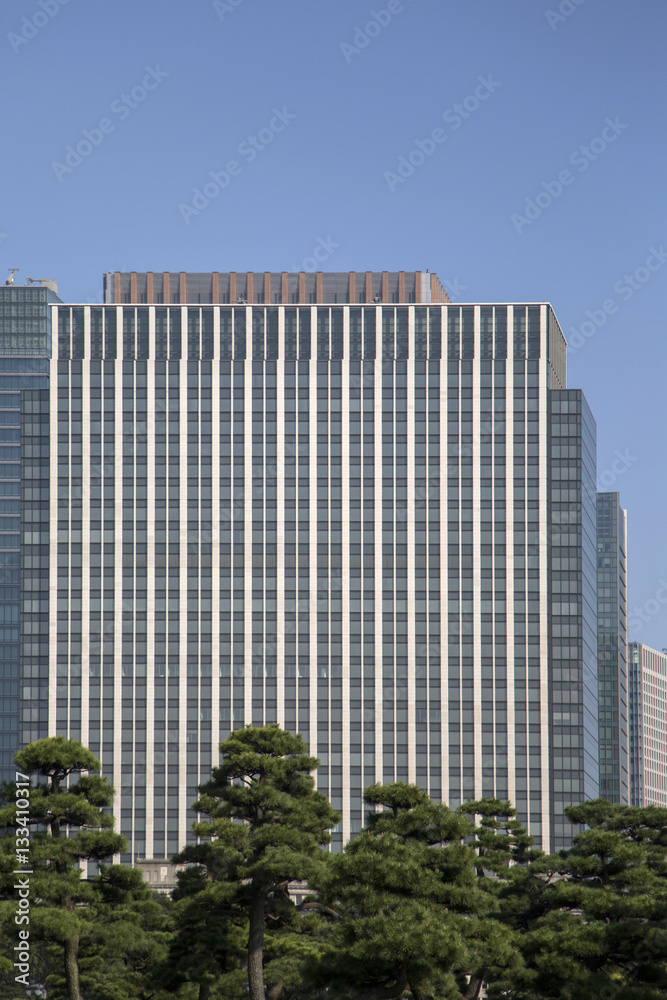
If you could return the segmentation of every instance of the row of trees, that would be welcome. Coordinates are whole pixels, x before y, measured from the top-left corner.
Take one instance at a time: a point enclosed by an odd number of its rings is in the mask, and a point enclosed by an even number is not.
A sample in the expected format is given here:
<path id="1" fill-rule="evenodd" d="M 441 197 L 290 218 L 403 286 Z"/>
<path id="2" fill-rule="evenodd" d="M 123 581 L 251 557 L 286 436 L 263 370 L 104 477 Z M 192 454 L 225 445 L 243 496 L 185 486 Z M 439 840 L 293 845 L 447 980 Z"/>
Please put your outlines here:
<path id="1" fill-rule="evenodd" d="M 568 809 L 570 820 L 587 825 L 571 849 L 553 857 L 536 850 L 509 804 L 492 799 L 469 803 L 455 811 L 434 802 L 418 787 L 404 784 L 375 785 L 365 790 L 369 811 L 366 828 L 338 855 L 325 850 L 338 817 L 324 796 L 315 791 L 311 774 L 318 765 L 301 739 L 274 726 L 236 731 L 221 746 L 222 764 L 200 790 L 198 840 L 174 859 L 187 864 L 172 899 L 154 896 L 136 869 L 105 863 L 126 845 L 114 831 L 109 809 L 114 795 L 95 757 L 81 745 L 60 737 L 36 742 L 16 755 L 17 766 L 33 779 L 28 818 L 17 805 L 16 787 L 4 787 L 0 826 L 13 831 L 0 841 L 1 1000 L 26 997 L 13 962 L 27 949 L 17 922 L 17 835 L 30 843 L 29 971 L 33 981 L 47 983 L 49 1000 L 240 1000 L 290 1000 L 328 998 L 339 1000 L 501 1000 L 657 1000 L 667 995 L 667 809 L 619 807 L 600 800 Z M 298 906 L 288 891 L 294 882 L 307 882 L 309 895 Z"/>

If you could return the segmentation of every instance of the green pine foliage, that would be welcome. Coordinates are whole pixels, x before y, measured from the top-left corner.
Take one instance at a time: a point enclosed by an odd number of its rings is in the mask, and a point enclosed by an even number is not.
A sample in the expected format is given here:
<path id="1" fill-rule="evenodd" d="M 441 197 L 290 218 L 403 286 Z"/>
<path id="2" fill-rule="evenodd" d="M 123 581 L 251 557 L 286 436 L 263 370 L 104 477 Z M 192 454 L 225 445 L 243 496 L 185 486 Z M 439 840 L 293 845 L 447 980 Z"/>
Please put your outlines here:
<path id="1" fill-rule="evenodd" d="M 186 848 L 176 859 L 201 865 L 222 894 L 229 922 L 247 921 L 246 965 L 251 1000 L 265 1000 L 264 967 L 265 926 L 277 927 L 292 920 L 295 909 L 288 892 L 291 882 L 315 882 L 326 860 L 324 848 L 339 817 L 322 794 L 315 791 L 311 774 L 319 765 L 318 759 L 309 756 L 304 740 L 273 725 L 260 728 L 246 727 L 231 734 L 220 746 L 222 762 L 213 772 L 211 781 L 201 787 L 201 796 L 194 808 L 209 819 L 195 824 L 193 829 L 205 842 Z M 277 996 L 280 982 L 271 984 Z"/>
<path id="2" fill-rule="evenodd" d="M 562 997 L 571 1000 L 658 1000 L 667 996 L 667 809 L 654 807 L 636 808 L 596 800 L 566 809 L 567 818 L 586 827 L 569 850 L 526 866 L 507 892 L 506 911 L 508 919 L 521 930 L 520 939 L 527 972 L 510 992 L 491 991 L 490 997 L 508 997 L 512 1000 L 549 1000 Z"/>
<path id="3" fill-rule="evenodd" d="M 0 839 L 0 1000 L 19 1000 L 26 991 L 14 982 L 16 846 L 17 831 L 29 843 L 31 979 L 47 983 L 49 1000 L 293 1000 L 603 1000 L 662 1000 L 667 994 L 667 809 L 619 806 L 600 800 L 568 808 L 567 817 L 582 828 L 570 849 L 550 857 L 535 849 L 510 803 L 492 799 L 469 802 L 455 810 L 431 801 L 420 787 L 400 783 L 370 786 L 364 794 L 370 810 L 365 829 L 337 855 L 326 850 L 337 815 L 324 796 L 315 791 L 312 773 L 318 765 L 300 738 L 273 726 L 240 729 L 221 744 L 221 764 L 199 791 L 197 840 L 173 860 L 185 864 L 172 899 L 153 894 L 137 869 L 107 863 L 126 843 L 113 830 L 113 789 L 99 773 L 100 763 L 86 748 L 62 737 L 38 741 L 16 755 L 17 766 L 31 778 L 29 818 L 17 811 L 15 787 L 4 787 L 0 826 L 13 832 Z"/>

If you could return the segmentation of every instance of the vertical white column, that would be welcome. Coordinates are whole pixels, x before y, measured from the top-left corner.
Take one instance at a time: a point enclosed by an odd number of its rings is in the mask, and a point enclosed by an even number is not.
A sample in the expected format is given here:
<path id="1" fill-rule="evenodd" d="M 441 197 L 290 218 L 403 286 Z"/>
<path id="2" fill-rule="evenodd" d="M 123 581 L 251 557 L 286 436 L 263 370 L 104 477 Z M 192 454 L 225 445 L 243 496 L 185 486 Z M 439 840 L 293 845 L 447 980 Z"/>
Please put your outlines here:
<path id="1" fill-rule="evenodd" d="M 81 362 L 82 370 L 82 483 L 81 488 L 82 512 L 82 555 L 81 644 L 82 653 L 80 669 L 81 673 L 81 741 L 85 747 L 89 745 L 89 682 L 90 672 L 87 653 L 90 647 L 90 522 L 91 515 L 90 496 L 91 490 L 90 429 L 90 307 L 86 306 L 84 312 L 84 330 L 88 330 L 84 352 L 84 358 Z"/>
<path id="2" fill-rule="evenodd" d="M 332 596 L 341 598 L 342 620 L 341 650 L 342 658 L 342 785 L 343 818 L 342 825 L 343 843 L 350 838 L 350 792 L 351 784 L 350 765 L 351 720 L 350 715 L 350 612 L 349 595 L 350 587 L 349 564 L 350 479 L 349 446 L 350 423 L 349 416 L 349 389 L 350 375 L 349 352 L 349 307 L 344 308 L 344 335 L 343 358 L 341 365 L 341 492 L 342 532 L 341 545 L 342 551 L 340 568 L 330 588 Z M 355 735 L 355 742 L 361 738 L 358 731 Z"/>
<path id="3" fill-rule="evenodd" d="M 252 338 L 251 309 L 246 307 L 246 359 L 244 363 L 244 721 L 247 726 L 252 723 L 253 669 L 252 611 L 252 559 L 253 541 L 252 518 L 252 493 L 253 471 L 252 442 L 253 391 L 252 384 Z M 258 679 L 256 687 L 257 696 L 263 698 L 263 676 Z"/>
<path id="4" fill-rule="evenodd" d="M 117 308 L 117 358 L 114 367 L 115 407 L 115 424 L 114 429 L 115 451 L 114 507 L 115 521 L 114 600 L 114 667 L 113 753 L 113 782 L 118 789 L 121 784 L 122 702 L 122 653 L 123 631 L 123 512 L 123 365 L 122 310 Z M 114 800 L 114 813 L 116 821 L 116 829 L 120 829 L 120 816 L 122 797 L 122 787 Z M 106 743 L 106 726 L 104 722 L 103 738 Z"/>
<path id="5" fill-rule="evenodd" d="M 480 474 L 481 440 L 480 413 L 480 306 L 474 306 L 474 359 L 472 365 L 472 464 L 473 498 L 472 524 L 473 528 L 473 638 L 474 675 L 473 688 L 474 720 L 475 798 L 480 798 L 482 794 L 482 696 L 481 647 L 481 591 L 482 587 L 481 570 L 481 497 Z M 463 724 L 464 713 L 462 708 L 461 719 Z"/>
<path id="6" fill-rule="evenodd" d="M 317 756 L 318 725 L 317 702 L 318 677 L 317 610 L 317 404 L 317 308 L 311 308 L 311 359 L 309 363 L 309 493 L 310 500 L 309 523 L 309 597 L 308 601 L 309 619 L 310 698 L 309 715 L 310 751 L 312 755 Z"/>
<path id="7" fill-rule="evenodd" d="M 48 694 L 48 736 L 56 736 L 57 664 L 57 636 L 58 524 L 58 401 L 59 394 L 58 379 L 58 346 L 57 341 L 58 319 L 58 306 L 53 306 L 52 311 L 52 328 L 54 332 L 52 356 L 49 363 L 50 405 L 49 434 L 50 477 L 49 506 L 49 657 Z"/>
<path id="8" fill-rule="evenodd" d="M 548 369 L 548 326 L 547 305 L 541 305 L 540 318 L 539 405 L 539 549 L 540 624 L 540 713 L 541 765 L 542 845 L 550 845 L 550 745 L 549 692 L 549 618 L 550 614 L 548 576 L 548 551 L 550 538 L 548 516 L 548 420 L 549 393 L 547 389 L 549 376 Z"/>
<path id="9" fill-rule="evenodd" d="M 187 793 L 187 710 L 188 688 L 187 665 L 187 643 L 188 623 L 187 619 L 188 507 L 187 487 L 188 471 L 188 390 L 187 367 L 188 343 L 186 309 L 182 308 L 182 326 L 181 359 L 179 363 L 179 441 L 180 463 L 179 496 L 179 651 L 179 708 L 178 741 L 179 750 L 178 803 L 178 836 L 179 850 L 184 846 L 187 834 L 187 808 L 189 804 Z M 174 795 L 175 789 L 169 788 L 168 796 Z"/>
<path id="10" fill-rule="evenodd" d="M 149 306 L 149 359 L 146 363 L 147 369 L 147 419 L 146 428 L 147 450 L 147 649 L 146 684 L 146 825 L 145 838 L 146 842 L 145 857 L 153 857 L 154 823 L 154 780 L 155 678 L 154 647 L 155 625 L 155 519 L 156 502 L 155 489 L 155 424 L 156 402 L 155 373 L 155 306 Z"/>
<path id="11" fill-rule="evenodd" d="M 440 653 L 441 711 L 441 775 L 442 801 L 448 803 L 450 798 L 449 775 L 449 726 L 448 722 L 449 702 L 448 669 L 448 485 L 448 398 L 447 333 L 448 315 L 446 307 L 441 307 L 441 356 L 439 376 L 440 483 L 440 612 L 441 630 Z M 430 477 L 428 481 L 428 496 L 430 496 Z M 431 760 L 431 752 L 429 747 L 429 769 Z M 429 716 L 431 704 L 429 687 Z M 431 516 L 429 508 L 429 526 Z M 429 720 L 429 731 L 432 726 Z M 457 475 L 459 470 L 457 459 Z"/>
<path id="12" fill-rule="evenodd" d="M 374 364 L 374 463 L 375 577 L 374 610 L 375 644 L 375 728 L 376 782 L 382 782 L 384 765 L 383 754 L 383 565 L 382 545 L 383 541 L 382 516 L 382 362 L 382 336 L 381 309 L 376 307 L 376 360 Z M 392 725 L 392 743 L 395 747 L 395 729 Z M 395 750 L 392 764 L 395 774 Z"/>
<path id="13" fill-rule="evenodd" d="M 270 473 L 276 477 L 276 579 L 277 583 L 276 618 L 277 695 L 277 722 L 283 728 L 285 723 L 285 543 L 285 462 L 278 457 L 281 449 L 284 449 L 285 431 L 284 346 L 284 305 L 278 309 L 279 322 L 278 339 L 278 359 L 275 363 L 276 367 L 276 456 Z"/>
<path id="14" fill-rule="evenodd" d="M 505 386 L 506 404 L 506 598 L 507 642 L 507 715 L 508 737 L 508 796 L 511 803 L 516 805 L 516 757 L 515 712 L 515 683 L 514 606 L 514 439 L 513 400 L 514 379 L 513 375 L 512 344 L 513 316 L 512 307 L 507 307 L 507 352 Z"/>
<path id="15" fill-rule="evenodd" d="M 408 779 L 410 783 L 416 783 L 416 736 L 415 703 L 416 699 L 415 632 L 415 426 L 415 372 L 414 349 L 414 305 L 408 308 L 408 330 L 407 393 L 407 501 L 396 505 L 396 525 L 404 525 L 407 529 L 407 598 L 408 620 Z"/>
<path id="16" fill-rule="evenodd" d="M 219 308 L 214 310 L 214 359 L 211 363 L 212 371 L 212 456 L 211 465 L 212 487 L 211 513 L 212 575 L 212 642 L 211 665 L 212 675 L 211 696 L 212 700 L 211 719 L 211 739 L 212 767 L 218 766 L 219 760 L 220 726 L 220 540 L 221 532 L 220 509 L 220 371 L 219 348 Z"/>

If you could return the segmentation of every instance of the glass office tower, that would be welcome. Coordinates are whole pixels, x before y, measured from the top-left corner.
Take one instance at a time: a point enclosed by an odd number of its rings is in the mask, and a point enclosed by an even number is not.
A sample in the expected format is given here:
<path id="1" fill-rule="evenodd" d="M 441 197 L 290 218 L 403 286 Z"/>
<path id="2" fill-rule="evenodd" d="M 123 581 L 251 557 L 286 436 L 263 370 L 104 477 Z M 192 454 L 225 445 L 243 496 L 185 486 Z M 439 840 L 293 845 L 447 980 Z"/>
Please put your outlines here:
<path id="1" fill-rule="evenodd" d="M 620 507 L 619 494 L 613 492 L 597 494 L 598 654 L 600 796 L 614 802 L 629 803 L 627 618 L 626 552 L 627 548 L 626 512 Z"/>
<path id="2" fill-rule="evenodd" d="M 334 838 L 334 850 L 363 826 L 362 788 L 375 781 L 414 781 L 450 805 L 481 796 L 509 797 L 544 847 L 561 847 L 572 837 L 561 808 L 598 793 L 595 518 L 595 425 L 580 391 L 566 389 L 564 339 L 549 304 L 452 305 L 435 275 L 416 272 L 329 274 L 214 274 L 108 274 L 103 306 L 53 305 L 54 345 L 49 367 L 50 561 L 48 731 L 80 739 L 102 757 L 104 771 L 117 787 L 118 827 L 131 843 L 127 859 L 168 856 L 190 839 L 191 805 L 217 759 L 218 744 L 235 726 L 276 722 L 303 735 L 322 762 L 316 781 L 344 816 Z"/>
<path id="3" fill-rule="evenodd" d="M 0 285 L 0 780 L 14 780 L 14 754 L 25 742 L 47 732 L 49 665 L 48 630 L 49 502 L 49 375 L 51 347 L 51 304 L 61 301 L 50 287 Z"/>

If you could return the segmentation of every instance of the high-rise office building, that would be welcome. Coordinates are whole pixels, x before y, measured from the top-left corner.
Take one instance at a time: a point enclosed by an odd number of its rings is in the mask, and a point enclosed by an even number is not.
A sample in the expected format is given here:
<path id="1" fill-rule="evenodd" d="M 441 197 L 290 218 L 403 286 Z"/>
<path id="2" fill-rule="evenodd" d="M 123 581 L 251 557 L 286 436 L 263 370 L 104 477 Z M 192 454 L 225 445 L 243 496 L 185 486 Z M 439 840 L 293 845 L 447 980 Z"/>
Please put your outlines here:
<path id="1" fill-rule="evenodd" d="M 667 807 L 667 654 L 633 641 L 628 645 L 630 762 L 630 804 L 634 806 L 647 806 L 652 805 Z"/>
<path id="2" fill-rule="evenodd" d="M 51 304 L 60 301 L 51 283 L 20 286 L 12 284 L 0 286 L 0 758 L 0 780 L 14 779 L 13 757 L 34 725 L 34 731 L 46 736 L 49 680 L 48 574 L 49 560 L 49 385 L 51 346 Z"/>
<path id="3" fill-rule="evenodd" d="M 628 690 L 627 641 L 627 541 L 626 512 L 621 508 L 618 492 L 597 494 L 597 563 L 599 734 L 600 796 L 612 802 L 629 804 Z"/>
<path id="4" fill-rule="evenodd" d="M 58 732 L 81 740 L 98 753 L 117 788 L 118 828 L 130 841 L 130 857 L 166 857 L 187 841 L 197 787 L 217 761 L 217 745 L 233 727 L 274 721 L 303 735 L 322 762 L 317 785 L 343 814 L 335 849 L 363 826 L 362 788 L 375 781 L 411 780 L 451 805 L 489 794 L 511 799 L 544 847 L 565 847 L 573 834 L 562 807 L 598 795 L 595 425 L 581 391 L 566 388 L 565 341 L 549 304 L 452 305 L 435 275 L 417 272 L 332 274 L 222 273 L 108 274 L 103 306 L 53 304 L 54 347 L 48 362 L 48 443 L 41 462 L 49 481 L 49 544 L 34 530 L 48 564 L 48 683 L 40 644 L 23 704 L 24 740 Z"/>

